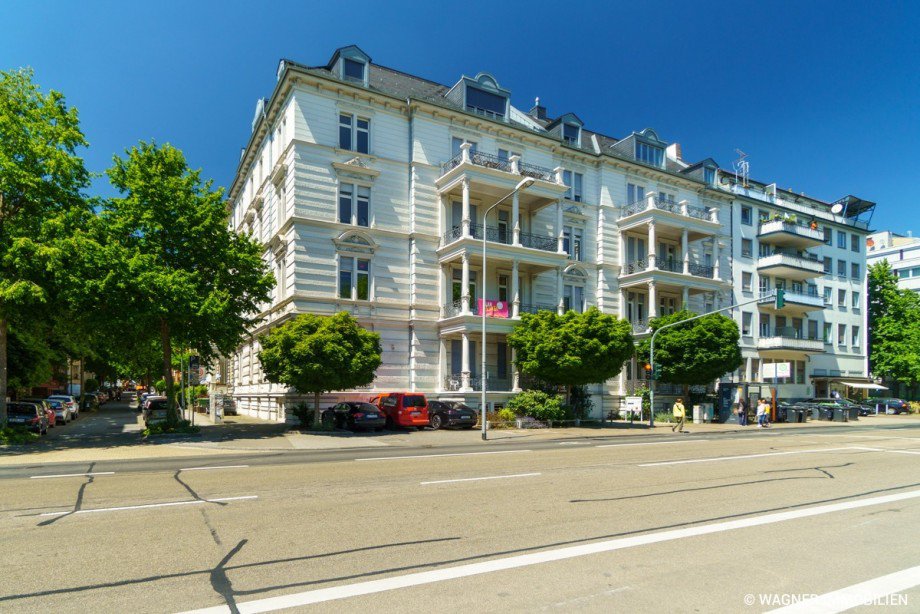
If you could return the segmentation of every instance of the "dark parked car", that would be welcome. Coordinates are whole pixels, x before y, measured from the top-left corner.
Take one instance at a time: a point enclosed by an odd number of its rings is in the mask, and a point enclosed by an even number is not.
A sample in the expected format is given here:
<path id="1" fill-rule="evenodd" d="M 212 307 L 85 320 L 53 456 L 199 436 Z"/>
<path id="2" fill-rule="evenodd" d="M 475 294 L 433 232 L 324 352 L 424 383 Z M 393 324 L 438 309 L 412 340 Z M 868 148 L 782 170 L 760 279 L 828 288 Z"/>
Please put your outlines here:
<path id="1" fill-rule="evenodd" d="M 149 396 L 145 402 L 142 410 L 146 427 L 155 422 L 167 420 L 168 406 L 168 398 L 159 396 Z"/>
<path id="2" fill-rule="evenodd" d="M 444 427 L 460 427 L 470 429 L 475 427 L 477 420 L 477 412 L 459 401 L 432 401 L 428 402 L 429 423 L 432 429 L 437 430 Z"/>
<path id="3" fill-rule="evenodd" d="M 857 406 L 858 410 L 858 415 L 861 417 L 865 417 L 871 415 L 875 415 L 875 406 L 870 404 L 868 401 L 863 401 L 861 400 L 848 398 L 847 400 Z"/>
<path id="4" fill-rule="evenodd" d="M 20 400 L 27 403 L 35 404 L 41 407 L 47 416 L 48 427 L 53 428 L 58 424 L 55 411 L 50 404 L 45 399 L 37 398 L 25 398 Z"/>
<path id="5" fill-rule="evenodd" d="M 347 428 L 351 430 L 371 430 L 382 431 L 386 423 L 386 417 L 376 406 L 366 402 L 342 402 L 326 410 L 323 414 L 324 423 L 333 425 L 338 428 Z"/>
<path id="6" fill-rule="evenodd" d="M 47 434 L 48 422 L 47 415 L 41 405 L 35 403 L 21 402 L 10 402 L 7 406 L 9 424 L 14 425 L 20 425 L 37 432 L 42 435 Z"/>
<path id="7" fill-rule="evenodd" d="M 896 398 L 870 398 L 866 400 L 866 404 L 870 405 L 874 409 L 878 404 L 879 413 L 893 414 L 910 413 L 910 406 L 908 402 L 904 400 Z"/>

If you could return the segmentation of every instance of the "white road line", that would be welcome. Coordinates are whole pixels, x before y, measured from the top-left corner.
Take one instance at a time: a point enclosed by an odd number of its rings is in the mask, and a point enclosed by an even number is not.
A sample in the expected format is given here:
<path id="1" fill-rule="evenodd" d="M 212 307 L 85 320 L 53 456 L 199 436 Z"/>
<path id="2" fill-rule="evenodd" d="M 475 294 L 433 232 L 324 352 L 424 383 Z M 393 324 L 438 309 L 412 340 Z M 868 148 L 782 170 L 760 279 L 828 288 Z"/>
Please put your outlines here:
<path id="1" fill-rule="evenodd" d="M 908 605 L 892 599 L 889 604 L 884 598 L 888 596 L 920 585 L 920 566 L 910 568 L 847 587 L 768 612 L 767 614 L 832 614 L 842 612 L 863 605 Z M 906 595 L 901 595 L 902 599 L 906 599 Z"/>
<path id="2" fill-rule="evenodd" d="M 259 496 L 251 495 L 253 496 L 243 496 L 205 499 L 151 504 L 105 508 L 89 509 L 85 510 L 43 513 L 39 515 L 43 517 L 48 516 L 59 516 L 73 514 L 83 514 L 118 511 L 154 508 L 203 504 L 205 503 L 255 499 Z"/>
<path id="3" fill-rule="evenodd" d="M 225 469 L 248 468 L 250 465 L 231 465 L 229 466 L 207 466 L 197 467 L 183 468 L 179 471 L 190 471 L 213 470 Z"/>
<path id="4" fill-rule="evenodd" d="M 891 449 L 859 446 L 851 446 L 852 449 L 856 449 L 861 450 L 878 452 L 895 453 L 915 455 L 920 455 L 920 450 Z"/>
<path id="5" fill-rule="evenodd" d="M 448 483 L 477 481 L 503 479 L 527 477 L 543 475 L 540 473 L 525 473 L 523 474 L 516 474 L 493 476 L 470 478 L 430 481 L 420 482 L 420 485 L 443 484 Z"/>
<path id="6" fill-rule="evenodd" d="M 364 458 L 354 459 L 358 462 L 367 461 L 381 461 L 392 460 L 415 459 L 421 459 L 443 457 L 468 456 L 475 455 L 488 455 L 527 452 L 533 452 L 529 449 L 524 449 L 520 450 L 513 450 L 465 453 L 450 453 L 442 454 L 420 455 L 386 457 Z"/>
<path id="7" fill-rule="evenodd" d="M 842 447 L 840 448 L 833 448 L 802 450 L 778 452 L 743 455 L 719 457 L 714 457 L 656 462 L 639 464 L 638 466 L 643 467 L 664 466 L 668 465 L 687 464 L 750 459 L 777 456 L 828 452 L 864 449 L 853 447 Z"/>
<path id="8" fill-rule="evenodd" d="M 112 475 L 116 472 L 92 472 L 88 473 L 60 474 L 50 475 L 30 476 L 30 479 L 47 479 L 51 478 L 74 477 L 83 477 L 103 475 Z"/>
<path id="9" fill-rule="evenodd" d="M 585 556 L 682 539 L 771 524 L 802 518 L 920 498 L 920 489 L 906 492 L 846 502 L 842 502 L 693 527 L 674 529 L 521 555 L 387 578 L 312 590 L 294 594 L 235 603 L 240 614 L 272 611 L 422 585 Z M 227 604 L 190 611 L 185 614 L 221 614 L 230 612 Z"/>
<path id="10" fill-rule="evenodd" d="M 680 444 L 710 441 L 709 439 L 690 439 L 686 440 L 669 441 L 653 442 L 644 442 L 628 443 L 608 444 L 598 445 L 594 447 L 601 448 L 621 447 L 630 446 L 639 446 L 662 445 Z"/>

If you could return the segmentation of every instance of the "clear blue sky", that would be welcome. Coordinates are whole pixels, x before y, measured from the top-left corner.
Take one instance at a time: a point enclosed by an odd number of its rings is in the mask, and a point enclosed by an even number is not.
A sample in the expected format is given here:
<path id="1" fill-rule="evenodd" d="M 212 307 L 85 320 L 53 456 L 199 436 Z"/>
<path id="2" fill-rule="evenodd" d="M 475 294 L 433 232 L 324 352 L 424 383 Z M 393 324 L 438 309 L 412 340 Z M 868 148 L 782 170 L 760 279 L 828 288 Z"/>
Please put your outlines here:
<path id="1" fill-rule="evenodd" d="M 168 141 L 184 150 L 191 163 L 221 185 L 228 185 L 247 139 L 256 98 L 271 93 L 278 60 L 284 56 L 310 65 L 324 64 L 339 45 L 359 44 L 376 62 L 450 85 L 462 74 L 490 71 L 511 91 L 515 106 L 527 109 L 537 95 L 552 115 L 575 111 L 590 128 L 618 137 L 651 126 L 667 141 L 681 142 L 685 159 L 712 158 L 729 169 L 737 147 L 750 154 L 751 176 L 830 201 L 849 193 L 878 202 L 873 228 L 919 232 L 920 143 L 920 3 L 896 2 L 563 2 L 346 2 L 55 2 L 7 0 L 0 5 L 0 69 L 33 66 L 40 86 L 60 90 L 78 110 L 91 148 L 85 153 L 90 170 L 103 171 L 116 153 L 144 138 Z M 111 193 L 102 179 L 93 188 L 102 195 Z"/>

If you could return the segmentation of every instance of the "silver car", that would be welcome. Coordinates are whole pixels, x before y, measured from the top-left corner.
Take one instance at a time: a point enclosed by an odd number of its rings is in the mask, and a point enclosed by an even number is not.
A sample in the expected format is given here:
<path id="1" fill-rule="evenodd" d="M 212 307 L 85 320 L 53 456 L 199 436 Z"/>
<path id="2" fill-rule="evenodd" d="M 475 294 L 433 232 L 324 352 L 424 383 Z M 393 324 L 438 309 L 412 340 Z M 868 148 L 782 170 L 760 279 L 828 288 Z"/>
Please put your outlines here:
<path id="1" fill-rule="evenodd" d="M 70 412 L 71 419 L 76 419 L 79 414 L 79 405 L 75 397 L 68 395 L 52 395 L 47 398 L 47 402 L 60 401 L 68 408 Z"/>

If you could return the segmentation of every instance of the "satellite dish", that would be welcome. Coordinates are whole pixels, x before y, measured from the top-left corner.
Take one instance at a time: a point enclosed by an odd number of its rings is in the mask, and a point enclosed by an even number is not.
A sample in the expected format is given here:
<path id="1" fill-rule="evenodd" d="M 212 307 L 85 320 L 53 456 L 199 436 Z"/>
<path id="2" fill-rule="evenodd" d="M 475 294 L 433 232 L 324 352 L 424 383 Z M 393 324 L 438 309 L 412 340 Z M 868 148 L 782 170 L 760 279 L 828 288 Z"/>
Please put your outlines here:
<path id="1" fill-rule="evenodd" d="M 831 211 L 834 215 L 839 214 L 843 211 L 843 205 L 839 203 L 832 206 Z"/>

